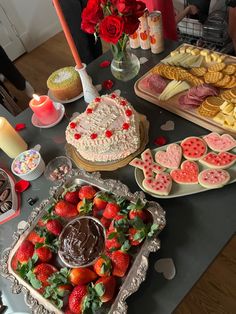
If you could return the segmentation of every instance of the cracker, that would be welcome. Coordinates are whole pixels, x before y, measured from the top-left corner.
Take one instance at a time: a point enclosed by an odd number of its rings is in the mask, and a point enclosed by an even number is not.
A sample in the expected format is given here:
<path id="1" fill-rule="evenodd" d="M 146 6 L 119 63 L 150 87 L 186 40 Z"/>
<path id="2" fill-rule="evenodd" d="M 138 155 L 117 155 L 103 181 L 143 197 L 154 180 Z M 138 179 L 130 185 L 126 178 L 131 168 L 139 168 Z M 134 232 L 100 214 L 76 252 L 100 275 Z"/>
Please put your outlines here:
<path id="1" fill-rule="evenodd" d="M 218 113 L 213 110 L 204 109 L 201 105 L 198 109 L 198 113 L 202 116 L 206 117 L 210 117 L 212 118 Z"/>
<path id="2" fill-rule="evenodd" d="M 235 76 L 231 76 L 231 80 L 230 81 L 227 85 L 226 87 L 225 85 L 225 88 L 229 88 L 230 89 L 236 87 L 236 77 Z"/>
<path id="3" fill-rule="evenodd" d="M 226 66 L 226 64 L 222 62 L 223 63 L 216 63 L 208 67 L 208 71 L 211 72 L 218 72 L 223 70 Z"/>
<path id="4" fill-rule="evenodd" d="M 233 96 L 231 97 L 236 98 L 236 88 L 234 88 L 229 91 L 229 93 Z"/>
<path id="5" fill-rule="evenodd" d="M 204 79 L 206 83 L 213 83 L 213 84 L 217 82 L 223 78 L 223 74 L 220 72 L 208 72 L 204 75 Z"/>
<path id="6" fill-rule="evenodd" d="M 219 87 L 224 88 L 228 85 L 231 80 L 231 76 L 226 74 L 222 79 L 215 83 L 215 86 Z"/>
<path id="7" fill-rule="evenodd" d="M 210 105 L 217 106 L 221 106 L 224 102 L 224 100 L 219 97 L 213 96 L 209 96 L 211 97 L 207 97 L 205 101 L 207 103 Z"/>
<path id="8" fill-rule="evenodd" d="M 223 70 L 222 72 L 228 75 L 232 75 L 236 72 L 236 68 L 235 65 L 231 64 L 228 64 Z"/>
<path id="9" fill-rule="evenodd" d="M 233 97 L 233 95 L 231 93 L 232 90 L 227 90 L 223 92 L 219 95 L 223 100 L 227 101 L 230 101 Z"/>
<path id="10" fill-rule="evenodd" d="M 204 75 L 207 71 L 207 69 L 203 67 L 199 67 L 197 68 L 192 68 L 190 71 L 191 74 L 196 76 L 199 77 L 204 76 Z"/>

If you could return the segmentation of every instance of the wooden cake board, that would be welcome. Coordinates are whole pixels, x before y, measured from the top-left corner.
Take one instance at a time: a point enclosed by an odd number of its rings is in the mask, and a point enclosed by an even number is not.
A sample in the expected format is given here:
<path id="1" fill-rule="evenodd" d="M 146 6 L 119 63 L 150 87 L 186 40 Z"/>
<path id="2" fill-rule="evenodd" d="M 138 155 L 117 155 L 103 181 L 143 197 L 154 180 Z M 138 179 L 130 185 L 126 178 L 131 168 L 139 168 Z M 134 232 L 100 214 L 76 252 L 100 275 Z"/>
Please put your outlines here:
<path id="1" fill-rule="evenodd" d="M 89 172 L 100 171 L 113 171 L 125 166 L 132 160 L 137 156 L 141 154 L 145 148 L 149 140 L 148 134 L 149 128 L 149 122 L 146 117 L 147 116 L 143 115 L 139 114 L 140 120 L 140 148 L 135 152 L 123 159 L 117 161 L 107 162 L 97 162 L 97 163 L 89 161 L 83 158 L 77 151 L 75 147 L 70 144 L 67 143 L 65 147 L 66 152 L 67 156 L 73 160 L 75 164 L 78 168 L 81 168 Z"/>

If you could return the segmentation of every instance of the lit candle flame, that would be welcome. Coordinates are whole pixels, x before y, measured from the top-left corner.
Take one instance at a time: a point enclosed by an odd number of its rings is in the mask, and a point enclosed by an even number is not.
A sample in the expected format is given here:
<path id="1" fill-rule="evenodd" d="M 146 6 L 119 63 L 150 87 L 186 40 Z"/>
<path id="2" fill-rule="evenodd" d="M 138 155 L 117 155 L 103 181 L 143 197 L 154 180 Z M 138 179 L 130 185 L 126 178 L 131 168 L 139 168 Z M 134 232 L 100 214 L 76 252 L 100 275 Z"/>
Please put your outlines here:
<path id="1" fill-rule="evenodd" d="M 33 94 L 33 98 L 37 101 L 40 101 L 40 97 L 36 94 Z"/>

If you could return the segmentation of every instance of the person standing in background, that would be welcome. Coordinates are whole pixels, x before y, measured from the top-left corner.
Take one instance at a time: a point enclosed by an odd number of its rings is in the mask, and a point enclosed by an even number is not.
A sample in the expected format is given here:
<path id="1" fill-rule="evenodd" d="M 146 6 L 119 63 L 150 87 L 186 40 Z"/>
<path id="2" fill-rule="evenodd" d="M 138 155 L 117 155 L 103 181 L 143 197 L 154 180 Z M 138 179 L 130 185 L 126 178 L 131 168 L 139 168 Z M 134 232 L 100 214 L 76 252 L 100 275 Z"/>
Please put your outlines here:
<path id="1" fill-rule="evenodd" d="M 0 84 L 6 91 L 9 95 L 10 95 L 9 91 L 8 91 L 3 82 L 5 78 L 13 85 L 19 90 L 23 92 L 31 99 L 34 92 L 33 88 L 30 84 L 23 76 L 19 71 L 14 64 L 9 58 L 2 46 L 0 46 L 0 71 L 1 77 Z M 2 102 L 2 97 L 0 93 L 0 102 Z"/>
<path id="2" fill-rule="evenodd" d="M 71 32 L 72 36 L 81 59 L 83 63 L 88 64 L 101 55 L 102 55 L 102 46 L 101 42 L 99 38 L 95 40 L 94 35 L 83 32 L 81 28 L 81 15 L 83 10 L 87 4 L 87 0 L 59 0 L 62 10 Z"/>
<path id="3" fill-rule="evenodd" d="M 226 5 L 229 9 L 228 29 L 228 32 L 231 39 L 233 43 L 234 48 L 234 52 L 236 55 L 236 0 L 226 0 Z"/>
<path id="4" fill-rule="evenodd" d="M 142 0 L 146 5 L 149 12 L 155 11 L 156 10 L 161 12 L 162 14 L 162 18 L 163 28 L 164 38 L 176 41 L 178 40 L 176 24 L 175 19 L 175 15 L 174 8 L 172 0 Z"/>

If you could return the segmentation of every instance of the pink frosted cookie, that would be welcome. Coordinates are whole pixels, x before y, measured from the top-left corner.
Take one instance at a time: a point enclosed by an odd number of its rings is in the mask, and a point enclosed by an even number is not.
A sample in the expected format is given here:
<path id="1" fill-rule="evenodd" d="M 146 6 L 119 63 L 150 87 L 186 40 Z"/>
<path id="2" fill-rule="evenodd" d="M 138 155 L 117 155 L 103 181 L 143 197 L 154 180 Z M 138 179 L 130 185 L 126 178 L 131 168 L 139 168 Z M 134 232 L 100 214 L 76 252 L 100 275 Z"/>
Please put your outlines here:
<path id="1" fill-rule="evenodd" d="M 230 179 L 230 175 L 229 174 L 226 170 L 218 169 L 206 169 L 201 172 L 198 177 L 199 184 L 206 188 L 219 188 L 227 184 Z"/>
<path id="2" fill-rule="evenodd" d="M 206 144 L 201 138 L 197 137 L 188 137 L 182 141 L 180 145 L 181 145 L 184 157 L 189 160 L 197 160 L 204 156 L 206 154 L 207 150 L 207 146 Z"/>
<path id="3" fill-rule="evenodd" d="M 158 173 L 155 178 L 145 178 L 142 183 L 144 188 L 148 191 L 154 194 L 163 195 L 168 195 L 171 189 L 172 185 L 172 181 L 171 177 L 168 173 L 162 172 L 163 173 Z"/>
<path id="4" fill-rule="evenodd" d="M 219 152 L 225 152 L 230 150 L 236 147 L 236 140 L 231 136 L 227 134 L 220 135 L 217 133 L 213 132 L 203 137 L 209 147 L 213 150 Z"/>
<path id="5" fill-rule="evenodd" d="M 228 152 L 222 152 L 217 154 L 213 152 L 210 152 L 201 159 L 200 158 L 199 162 L 211 168 L 217 168 L 224 169 L 228 168 L 233 165 L 236 160 L 236 155 Z"/>
<path id="6" fill-rule="evenodd" d="M 155 153 L 155 158 L 156 162 L 160 164 L 161 166 L 166 167 L 171 169 L 175 169 L 179 167 L 181 161 L 182 155 L 182 151 L 181 147 L 177 144 L 173 143 L 173 144 L 168 145 L 166 152 L 164 151 L 157 151 L 156 155 Z"/>
<path id="7" fill-rule="evenodd" d="M 142 170 L 143 170 L 144 176 L 146 178 L 153 177 L 154 175 L 154 173 L 158 173 L 164 170 L 164 168 L 154 162 L 150 149 L 146 149 L 141 155 L 141 159 L 136 158 L 132 160 L 129 164 Z"/>
<path id="8" fill-rule="evenodd" d="M 176 183 L 183 184 L 198 184 L 198 175 L 199 171 L 197 163 L 193 161 L 185 160 L 181 165 L 181 169 L 178 169 L 172 170 L 170 174 L 172 178 Z"/>

